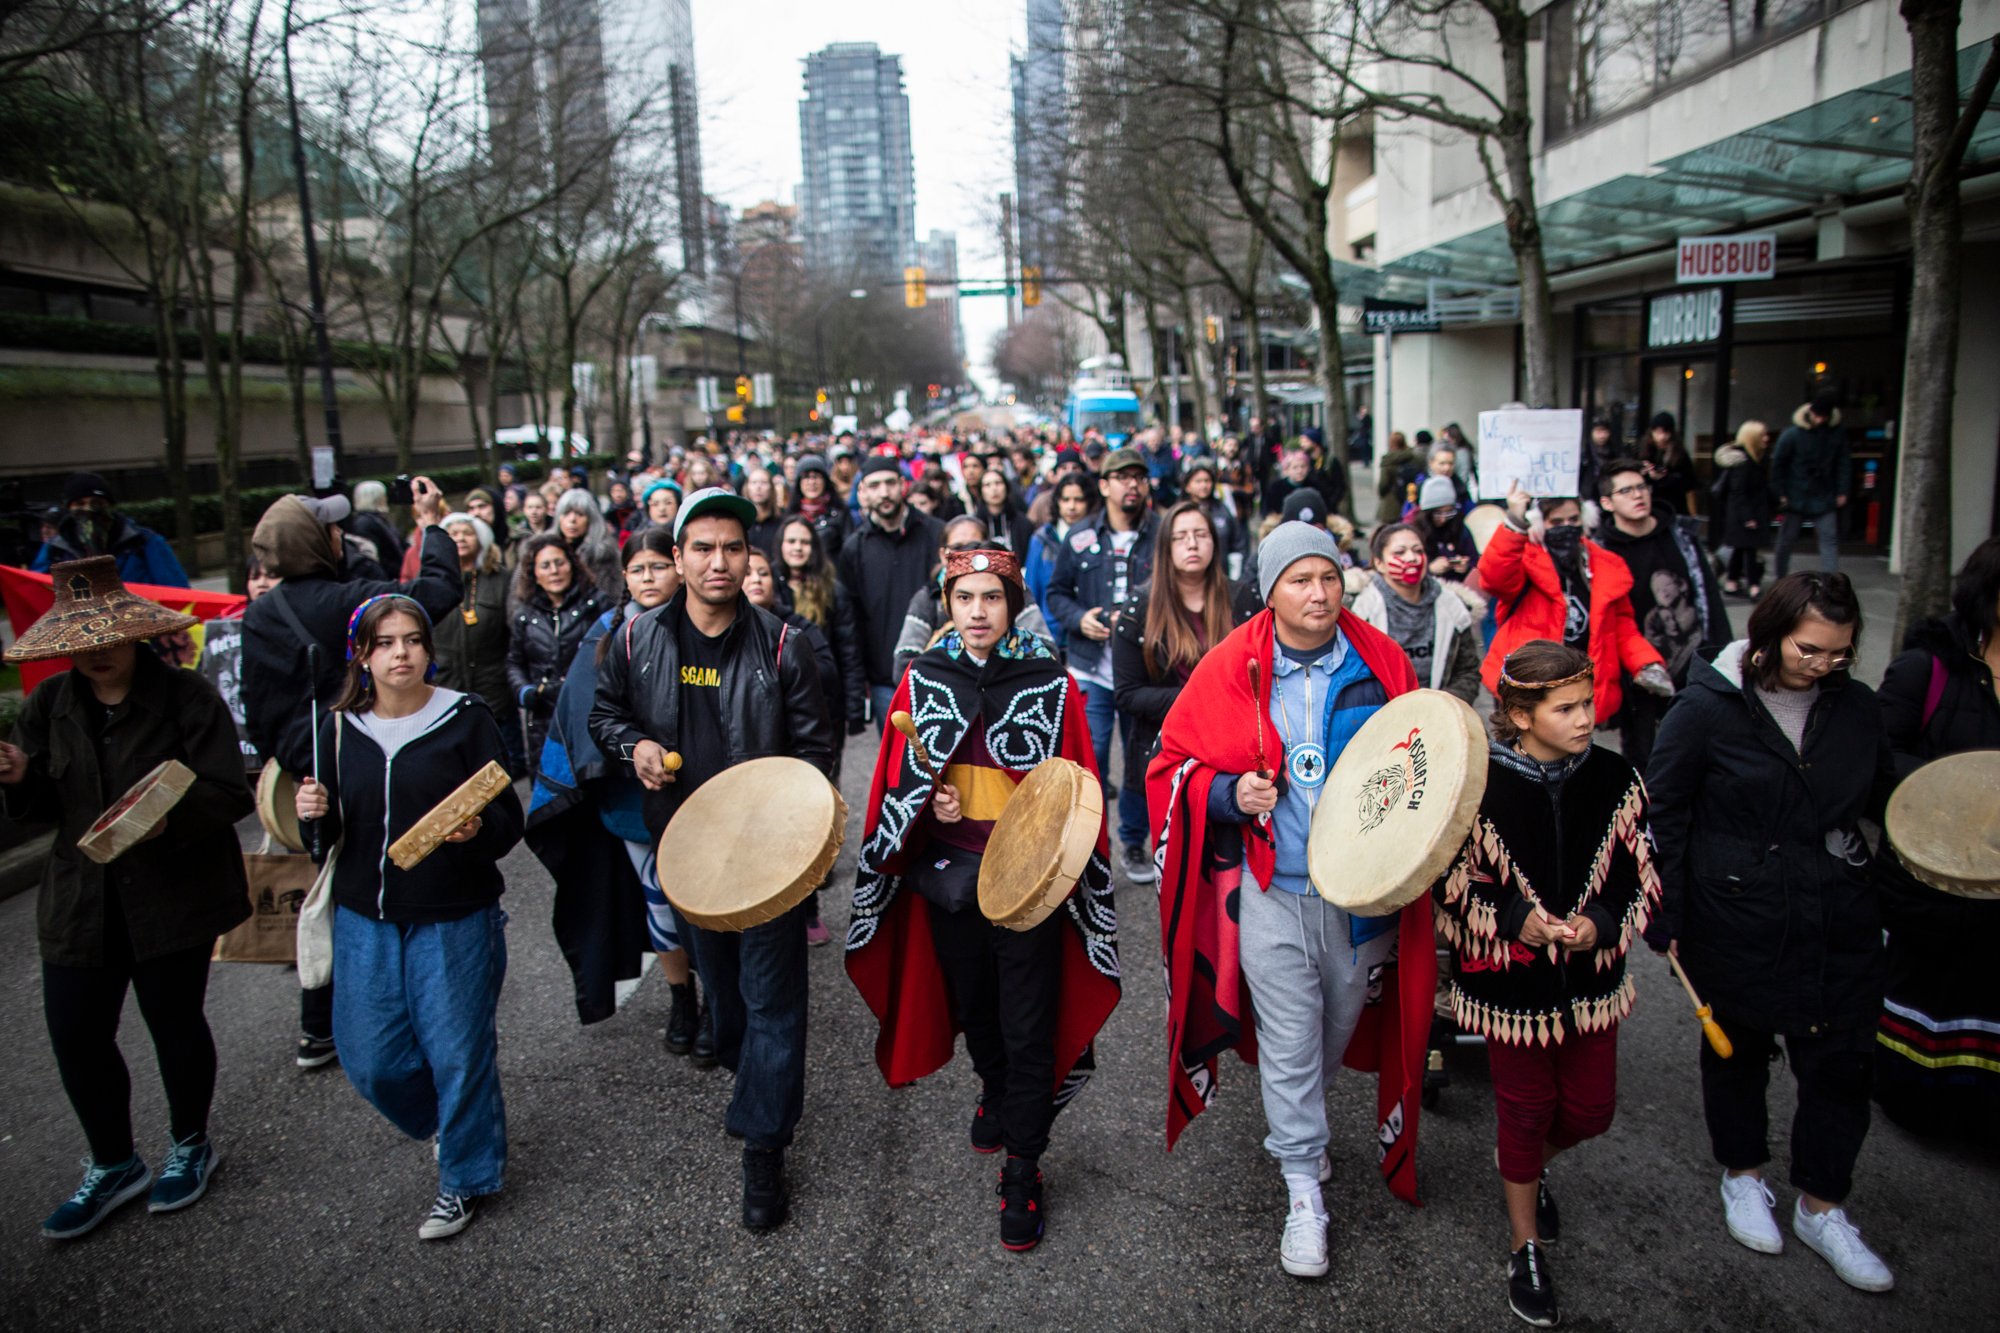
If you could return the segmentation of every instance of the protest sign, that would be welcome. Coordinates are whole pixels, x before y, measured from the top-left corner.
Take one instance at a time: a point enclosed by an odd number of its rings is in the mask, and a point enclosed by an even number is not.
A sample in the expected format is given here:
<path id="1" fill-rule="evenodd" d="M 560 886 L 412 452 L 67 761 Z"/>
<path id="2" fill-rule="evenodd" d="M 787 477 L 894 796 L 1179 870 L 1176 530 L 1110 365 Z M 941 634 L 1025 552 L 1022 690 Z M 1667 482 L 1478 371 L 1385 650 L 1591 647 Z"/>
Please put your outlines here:
<path id="1" fill-rule="evenodd" d="M 1517 481 L 1533 496 L 1574 496 L 1577 492 L 1583 415 L 1579 409 L 1520 409 L 1481 412 L 1478 421 L 1478 474 L 1482 499 L 1505 499 L 1511 482 Z"/>

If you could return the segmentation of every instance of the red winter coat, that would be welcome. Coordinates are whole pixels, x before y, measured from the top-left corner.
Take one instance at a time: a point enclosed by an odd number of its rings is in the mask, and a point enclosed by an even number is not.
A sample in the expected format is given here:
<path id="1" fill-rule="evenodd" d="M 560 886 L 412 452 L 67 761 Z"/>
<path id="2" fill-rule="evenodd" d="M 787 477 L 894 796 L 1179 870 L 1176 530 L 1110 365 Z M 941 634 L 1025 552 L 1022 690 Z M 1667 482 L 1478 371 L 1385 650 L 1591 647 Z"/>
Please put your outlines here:
<path id="1" fill-rule="evenodd" d="M 1553 558 L 1525 534 L 1505 524 L 1494 533 L 1477 566 L 1481 584 L 1496 609 L 1497 628 L 1482 667 L 1482 678 L 1488 691 L 1497 690 L 1499 672 L 1507 655 L 1522 644 L 1539 638 L 1562 642 L 1567 606 Z M 1634 583 L 1629 568 L 1621 558 L 1593 542 L 1585 541 L 1591 592 L 1588 652 L 1594 667 L 1594 701 L 1598 723 L 1607 723 L 1622 706 L 1621 674 L 1635 674 L 1648 664 L 1665 664 L 1660 653 L 1640 635 L 1628 595 Z"/>

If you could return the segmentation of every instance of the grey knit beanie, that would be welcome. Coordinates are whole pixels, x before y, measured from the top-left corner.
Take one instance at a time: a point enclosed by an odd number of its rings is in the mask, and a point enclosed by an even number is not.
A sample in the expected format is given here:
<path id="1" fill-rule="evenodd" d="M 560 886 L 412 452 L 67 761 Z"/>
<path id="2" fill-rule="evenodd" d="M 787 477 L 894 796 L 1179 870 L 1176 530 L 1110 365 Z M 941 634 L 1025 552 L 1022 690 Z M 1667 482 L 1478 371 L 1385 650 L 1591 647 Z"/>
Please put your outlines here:
<path id="1" fill-rule="evenodd" d="M 1321 556 L 1340 567 L 1339 553 L 1330 531 L 1320 524 L 1301 521 L 1282 522 L 1263 541 L 1257 551 L 1260 596 L 1268 603 L 1271 590 L 1286 568 L 1302 558 Z"/>

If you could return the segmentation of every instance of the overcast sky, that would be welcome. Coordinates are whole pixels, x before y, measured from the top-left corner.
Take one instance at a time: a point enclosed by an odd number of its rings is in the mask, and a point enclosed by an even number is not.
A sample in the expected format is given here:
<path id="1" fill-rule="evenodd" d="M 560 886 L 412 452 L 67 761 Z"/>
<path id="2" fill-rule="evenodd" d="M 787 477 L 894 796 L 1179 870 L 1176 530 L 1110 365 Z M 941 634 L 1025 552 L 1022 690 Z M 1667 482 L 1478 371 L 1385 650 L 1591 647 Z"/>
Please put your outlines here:
<path id="1" fill-rule="evenodd" d="M 762 0 L 758 3 L 693 0 L 697 78 L 702 105 L 703 167 L 707 192 L 737 210 L 767 198 L 794 204 L 802 172 L 798 108 L 803 92 L 803 58 L 833 42 L 874 42 L 887 54 L 901 55 L 910 105 L 919 239 L 935 228 L 958 233 L 960 273 L 970 278 L 997 278 L 1002 270 L 997 228 L 997 194 L 1012 189 L 1012 135 L 1008 59 L 1025 29 L 1020 0 L 986 6 L 930 0 Z M 1006 318 L 1001 298 L 980 298 L 960 303 L 967 353 L 982 380 L 990 380 L 990 344 Z"/>

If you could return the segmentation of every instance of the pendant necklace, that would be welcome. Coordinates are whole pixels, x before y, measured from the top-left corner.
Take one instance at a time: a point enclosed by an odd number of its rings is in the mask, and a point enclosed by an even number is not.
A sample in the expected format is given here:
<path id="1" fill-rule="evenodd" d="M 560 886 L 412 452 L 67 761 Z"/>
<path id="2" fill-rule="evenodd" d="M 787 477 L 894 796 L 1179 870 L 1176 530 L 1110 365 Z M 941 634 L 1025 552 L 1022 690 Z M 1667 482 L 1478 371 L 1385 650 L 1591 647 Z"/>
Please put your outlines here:
<path id="1" fill-rule="evenodd" d="M 478 623 L 478 614 L 476 604 L 477 572 L 474 570 L 467 585 L 465 599 L 461 607 L 461 613 L 464 624 L 471 626 Z"/>
<path id="2" fill-rule="evenodd" d="M 1287 746 L 1286 767 L 1291 781 L 1307 792 L 1310 817 L 1327 776 L 1327 761 L 1323 744 L 1312 740 L 1294 742 L 1290 735 L 1288 711 L 1283 702 L 1283 676 L 1274 671 L 1274 691 L 1279 703 L 1279 724 Z M 1301 667 L 1305 678 L 1306 727 L 1311 728 L 1314 715 L 1311 663 Z"/>

